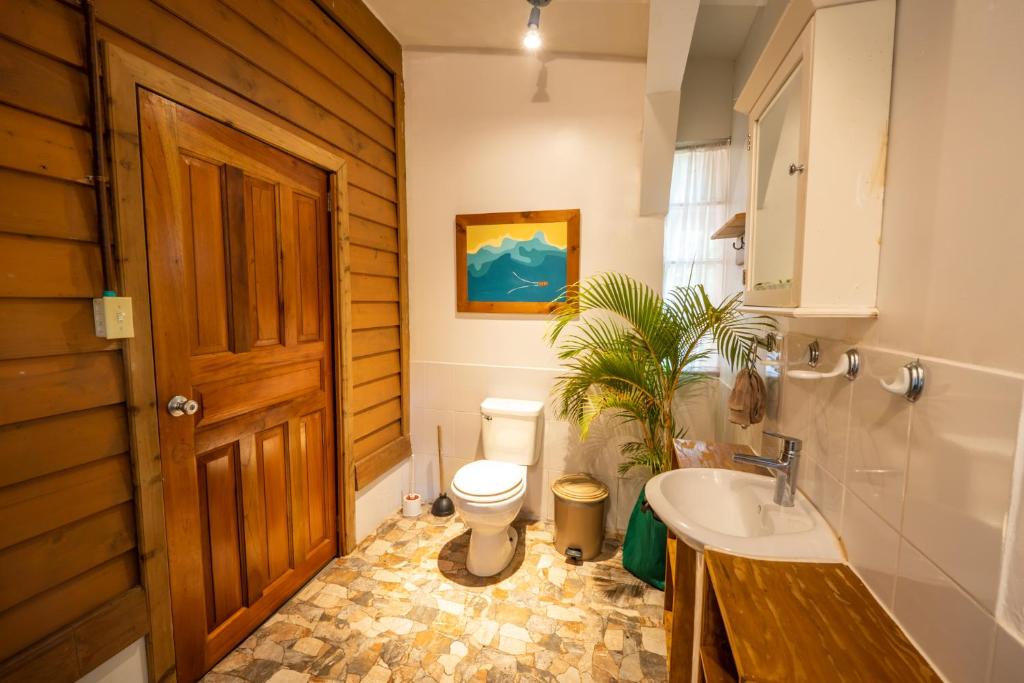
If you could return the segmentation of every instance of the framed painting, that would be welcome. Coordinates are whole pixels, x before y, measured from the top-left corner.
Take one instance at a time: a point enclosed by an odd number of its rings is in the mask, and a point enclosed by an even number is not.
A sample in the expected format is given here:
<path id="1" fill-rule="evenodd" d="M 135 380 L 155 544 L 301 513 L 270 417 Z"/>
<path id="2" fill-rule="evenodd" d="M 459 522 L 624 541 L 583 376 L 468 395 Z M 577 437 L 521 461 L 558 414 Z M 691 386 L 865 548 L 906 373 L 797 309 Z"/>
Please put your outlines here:
<path id="1" fill-rule="evenodd" d="M 550 313 L 565 300 L 566 287 L 579 281 L 580 210 L 569 210 L 513 212 L 456 215 L 456 262 L 457 308 L 458 312 L 537 314 Z"/>

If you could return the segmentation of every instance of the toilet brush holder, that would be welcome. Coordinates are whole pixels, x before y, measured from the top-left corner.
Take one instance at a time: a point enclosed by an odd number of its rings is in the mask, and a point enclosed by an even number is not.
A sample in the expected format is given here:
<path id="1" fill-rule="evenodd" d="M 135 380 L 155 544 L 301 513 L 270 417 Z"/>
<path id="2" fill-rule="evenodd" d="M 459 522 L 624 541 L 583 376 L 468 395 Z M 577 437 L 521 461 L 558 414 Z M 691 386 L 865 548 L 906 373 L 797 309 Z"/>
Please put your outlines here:
<path id="1" fill-rule="evenodd" d="M 403 515 L 406 517 L 418 517 L 421 513 L 421 509 L 422 501 L 420 495 L 416 493 L 408 493 L 403 498 Z"/>

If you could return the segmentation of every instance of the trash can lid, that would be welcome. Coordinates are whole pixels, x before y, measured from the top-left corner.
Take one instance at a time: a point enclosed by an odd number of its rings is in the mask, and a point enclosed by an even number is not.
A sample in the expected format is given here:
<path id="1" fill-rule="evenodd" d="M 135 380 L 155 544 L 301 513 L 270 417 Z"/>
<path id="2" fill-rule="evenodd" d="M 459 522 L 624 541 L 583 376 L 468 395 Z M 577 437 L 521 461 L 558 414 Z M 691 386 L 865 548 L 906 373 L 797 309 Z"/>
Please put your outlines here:
<path id="1" fill-rule="evenodd" d="M 608 487 L 603 483 L 584 473 L 563 475 L 552 484 L 552 491 L 556 496 L 569 501 L 587 503 L 595 503 L 605 500 L 608 496 Z"/>

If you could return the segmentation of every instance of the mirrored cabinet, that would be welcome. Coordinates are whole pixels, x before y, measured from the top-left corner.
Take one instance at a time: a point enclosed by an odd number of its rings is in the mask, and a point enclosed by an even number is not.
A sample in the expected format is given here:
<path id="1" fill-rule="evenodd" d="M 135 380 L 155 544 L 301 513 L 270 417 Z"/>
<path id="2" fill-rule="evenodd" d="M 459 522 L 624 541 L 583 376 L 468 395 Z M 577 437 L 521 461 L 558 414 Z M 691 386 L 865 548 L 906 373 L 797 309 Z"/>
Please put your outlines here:
<path id="1" fill-rule="evenodd" d="M 751 153 L 749 199 L 746 222 L 745 307 L 758 312 L 801 317 L 872 317 L 877 315 L 876 296 L 892 70 L 895 0 L 868 0 L 846 4 L 815 0 L 791 1 L 737 100 L 736 109 L 748 115 L 748 140 Z"/>

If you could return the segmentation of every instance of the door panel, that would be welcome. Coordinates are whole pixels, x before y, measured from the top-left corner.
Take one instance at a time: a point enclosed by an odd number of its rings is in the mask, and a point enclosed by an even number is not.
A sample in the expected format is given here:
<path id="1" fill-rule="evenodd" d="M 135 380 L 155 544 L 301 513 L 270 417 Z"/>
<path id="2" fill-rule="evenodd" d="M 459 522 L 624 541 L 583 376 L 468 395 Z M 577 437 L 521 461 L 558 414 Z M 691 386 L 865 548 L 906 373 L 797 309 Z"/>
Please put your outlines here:
<path id="1" fill-rule="evenodd" d="M 280 299 L 278 261 L 278 205 L 275 185 L 246 175 L 245 180 L 245 220 L 247 230 L 250 236 L 249 243 L 251 250 L 252 274 L 255 290 L 255 345 L 262 346 L 277 344 L 281 341 Z"/>
<path id="2" fill-rule="evenodd" d="M 327 470 L 325 459 L 326 451 L 323 442 L 323 415 L 321 410 L 304 416 L 299 419 L 300 438 L 300 451 L 303 462 L 306 479 L 306 489 L 308 530 L 310 547 L 315 547 L 326 539 L 328 528 L 327 518 L 329 491 L 327 490 L 328 480 L 325 474 Z"/>
<path id="3" fill-rule="evenodd" d="M 266 527 L 265 545 L 267 549 L 266 584 L 271 584 L 293 567 L 291 547 L 290 523 L 288 505 L 288 462 L 286 424 L 256 434 L 256 450 L 262 473 Z"/>
<path id="4" fill-rule="evenodd" d="M 196 386 L 193 392 L 198 395 L 201 407 L 197 423 L 204 426 L 217 421 L 247 413 L 303 394 L 322 390 L 323 359 L 262 371 L 258 374 Z"/>
<path id="5" fill-rule="evenodd" d="M 334 556 L 337 549 L 336 450 L 330 315 L 330 271 L 326 173 L 212 120 L 151 93 L 139 91 L 143 168 L 159 417 L 178 680 L 196 680 Z M 172 395 L 193 397 L 200 405 L 195 415 L 172 416 L 165 408 Z"/>
<path id="6" fill-rule="evenodd" d="M 232 616 L 243 607 L 242 560 L 239 544 L 238 485 L 236 449 L 231 445 L 197 457 L 199 480 L 201 514 L 206 532 L 204 549 L 207 560 L 207 614 L 208 626 L 211 630 Z"/>
<path id="7" fill-rule="evenodd" d="M 193 331 L 192 356 L 228 350 L 228 304 L 222 200 L 223 182 L 223 167 L 202 160 L 182 155 L 182 205 L 191 209 L 182 213 L 184 234 L 183 245 L 185 256 L 185 277 L 190 286 L 189 295 L 193 301 L 191 321 Z"/>
<path id="8" fill-rule="evenodd" d="M 319 243 L 321 230 L 318 224 L 315 198 L 297 193 L 293 194 L 293 212 L 296 232 L 299 272 L 299 308 L 298 340 L 304 342 L 320 340 L 320 328 L 322 299 L 320 289 L 320 265 L 319 260 L 322 249 Z"/>

